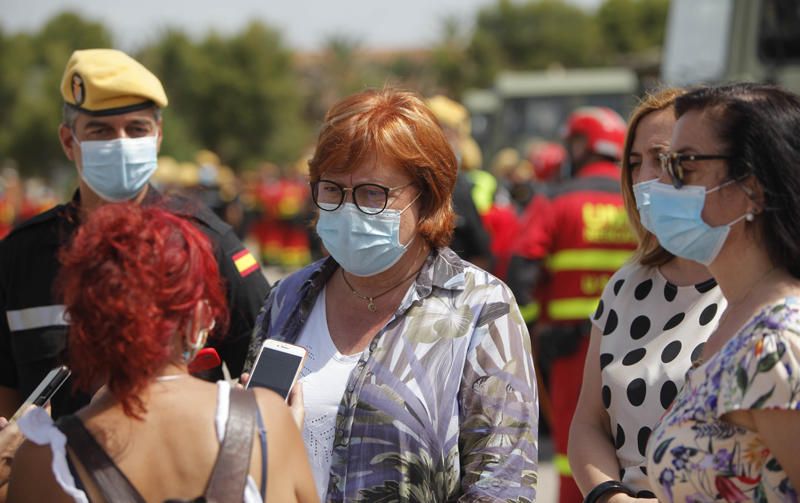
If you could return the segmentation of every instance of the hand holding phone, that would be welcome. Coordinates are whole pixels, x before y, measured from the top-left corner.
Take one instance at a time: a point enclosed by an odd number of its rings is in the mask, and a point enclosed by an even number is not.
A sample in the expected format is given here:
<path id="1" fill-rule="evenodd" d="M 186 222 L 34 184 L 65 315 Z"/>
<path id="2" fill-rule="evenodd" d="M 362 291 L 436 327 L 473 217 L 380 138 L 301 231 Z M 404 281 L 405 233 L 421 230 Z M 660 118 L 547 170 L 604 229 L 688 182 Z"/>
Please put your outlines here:
<path id="1" fill-rule="evenodd" d="M 17 410 L 14 415 L 9 419 L 11 423 L 22 417 L 31 405 L 40 406 L 45 406 L 71 374 L 71 371 L 64 365 L 51 370 Z"/>
<path id="2" fill-rule="evenodd" d="M 268 388 L 276 392 L 286 400 L 303 367 L 306 354 L 305 348 L 288 343 L 272 340 L 266 340 L 263 344 L 251 373 L 246 388 L 255 386 Z"/>

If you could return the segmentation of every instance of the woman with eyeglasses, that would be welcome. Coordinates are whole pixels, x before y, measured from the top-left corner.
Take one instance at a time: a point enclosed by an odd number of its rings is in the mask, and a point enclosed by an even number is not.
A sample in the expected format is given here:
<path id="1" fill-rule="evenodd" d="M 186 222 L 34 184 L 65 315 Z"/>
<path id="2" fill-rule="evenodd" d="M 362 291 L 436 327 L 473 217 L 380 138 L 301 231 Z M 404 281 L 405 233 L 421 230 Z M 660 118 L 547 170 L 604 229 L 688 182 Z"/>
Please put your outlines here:
<path id="1" fill-rule="evenodd" d="M 272 338 L 305 346 L 310 354 L 302 375 L 305 410 L 304 436 L 319 492 L 326 501 L 449 501 L 453 500 L 534 501 L 536 496 L 538 403 L 527 330 L 509 288 L 496 278 L 460 258 L 447 247 L 455 225 L 451 201 L 457 168 L 455 156 L 434 116 L 416 94 L 386 89 L 365 91 L 344 99 L 327 112 L 310 165 L 312 197 L 319 210 L 315 228 L 330 256 L 284 279 L 270 294 L 257 325 L 257 341 Z"/>
<path id="2" fill-rule="evenodd" d="M 756 84 L 737 84 L 693 90 L 676 100 L 676 121 L 669 154 L 662 156 L 666 172 L 650 191 L 649 219 L 660 244 L 674 254 L 706 264 L 728 300 L 728 305 L 673 404 L 652 432 L 647 448 L 648 476 L 658 498 L 663 501 L 797 501 L 800 484 L 800 458 L 796 455 L 800 437 L 800 204 L 800 97 L 776 87 Z"/>
<path id="3" fill-rule="evenodd" d="M 675 121 L 674 102 L 684 91 L 679 89 L 665 89 L 646 96 L 631 115 L 623 153 L 622 194 L 630 222 L 640 242 L 634 258 L 609 279 L 594 317 L 580 398 L 571 426 L 568 451 L 573 476 L 589 502 L 603 501 L 620 502 L 654 497 L 646 472 L 645 449 L 650 432 L 673 400 L 693 359 L 698 356 L 725 305 L 722 293 L 706 267 L 694 261 L 676 256 L 665 250 L 653 234 L 647 215 L 648 191 L 661 174 L 659 155 L 668 151 Z"/>

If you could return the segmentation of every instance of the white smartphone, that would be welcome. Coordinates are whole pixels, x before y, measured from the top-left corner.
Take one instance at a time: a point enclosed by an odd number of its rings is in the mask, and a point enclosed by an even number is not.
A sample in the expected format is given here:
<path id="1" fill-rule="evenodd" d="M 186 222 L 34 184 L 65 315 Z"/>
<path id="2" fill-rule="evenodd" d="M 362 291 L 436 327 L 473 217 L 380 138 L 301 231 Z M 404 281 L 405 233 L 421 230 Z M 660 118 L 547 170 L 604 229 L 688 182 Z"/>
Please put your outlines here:
<path id="1" fill-rule="evenodd" d="M 67 367 L 62 365 L 62 366 L 52 369 L 22 404 L 11 418 L 10 421 L 15 421 L 20 418 L 31 405 L 44 406 L 58 390 L 71 374 L 71 372 Z"/>
<path id="2" fill-rule="evenodd" d="M 276 392 L 286 400 L 303 367 L 306 355 L 306 349 L 296 345 L 273 340 L 265 340 L 262 346 L 251 373 L 247 388 L 255 386 L 268 388 Z"/>

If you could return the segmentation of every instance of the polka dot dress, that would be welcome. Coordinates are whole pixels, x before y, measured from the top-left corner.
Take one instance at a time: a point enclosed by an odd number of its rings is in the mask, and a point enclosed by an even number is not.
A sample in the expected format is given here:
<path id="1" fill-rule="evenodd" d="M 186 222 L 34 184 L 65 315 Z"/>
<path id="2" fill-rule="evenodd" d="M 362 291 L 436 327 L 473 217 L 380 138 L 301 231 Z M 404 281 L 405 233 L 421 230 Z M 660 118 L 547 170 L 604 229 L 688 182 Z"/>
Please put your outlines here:
<path id="1" fill-rule="evenodd" d="M 676 396 L 693 361 L 699 358 L 705 341 L 715 329 L 726 302 L 714 279 L 692 286 L 677 286 L 668 282 L 657 269 L 630 263 L 618 271 L 606 286 L 592 321 L 602 334 L 600 345 L 601 398 L 610 418 L 613 439 L 621 469 L 620 480 L 638 490 L 649 490 L 646 469 L 645 449 L 652 429 Z"/>

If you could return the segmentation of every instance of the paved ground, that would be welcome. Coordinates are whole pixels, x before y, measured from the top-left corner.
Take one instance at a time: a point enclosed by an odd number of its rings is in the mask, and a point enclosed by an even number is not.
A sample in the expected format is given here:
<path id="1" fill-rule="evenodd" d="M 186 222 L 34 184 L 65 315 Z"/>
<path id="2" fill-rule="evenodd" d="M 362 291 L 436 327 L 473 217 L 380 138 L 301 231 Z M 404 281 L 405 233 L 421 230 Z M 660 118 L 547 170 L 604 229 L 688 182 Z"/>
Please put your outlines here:
<path id="1" fill-rule="evenodd" d="M 553 464 L 552 465 L 553 448 L 549 438 L 540 438 L 539 447 L 540 452 L 539 469 L 539 479 L 537 495 L 537 503 L 556 503 L 558 492 L 558 477 Z"/>
<path id="2" fill-rule="evenodd" d="M 552 463 L 553 449 L 549 438 L 545 437 L 540 439 L 539 480 L 537 498 L 537 503 L 556 503 L 558 492 L 558 476 Z M 272 285 L 286 273 L 276 268 L 265 268 L 263 272 Z"/>

